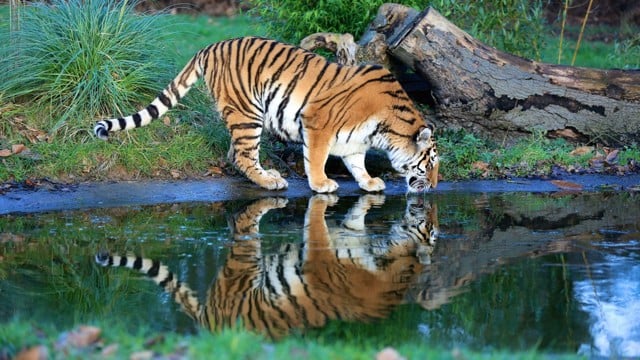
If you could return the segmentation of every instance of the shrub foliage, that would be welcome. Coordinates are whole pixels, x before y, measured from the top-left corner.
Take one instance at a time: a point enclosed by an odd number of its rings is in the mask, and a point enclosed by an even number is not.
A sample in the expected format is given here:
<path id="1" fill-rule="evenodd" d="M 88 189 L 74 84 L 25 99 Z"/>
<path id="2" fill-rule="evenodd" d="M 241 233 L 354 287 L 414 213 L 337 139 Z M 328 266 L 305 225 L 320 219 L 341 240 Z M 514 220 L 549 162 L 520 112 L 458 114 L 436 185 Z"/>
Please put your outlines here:
<path id="1" fill-rule="evenodd" d="M 470 1 L 448 0 L 404 0 L 396 2 L 421 10 L 431 5 L 457 25 L 488 44 L 516 54 L 538 59 L 544 33 L 541 1 L 533 0 L 486 0 Z M 309 34 L 320 32 L 352 33 L 358 39 L 375 16 L 379 7 L 387 0 L 319 0 L 309 1 L 287 0 L 252 0 L 255 6 L 252 11 L 261 17 L 269 35 L 289 42 L 296 43 Z"/>
<path id="2" fill-rule="evenodd" d="M 0 34 L 0 58 L 0 65 L 4 70 L 0 75 L 0 95 L 4 101 L 24 102 L 41 114 L 41 128 L 54 133 L 63 129 L 65 134 L 88 133 L 95 118 L 126 113 L 153 97 L 175 71 L 172 61 L 159 45 L 159 37 L 167 31 L 158 27 L 157 16 L 142 16 L 134 13 L 135 2 L 100 0 L 53 0 L 47 3 L 30 3 L 22 9 L 19 29 L 12 31 L 3 28 Z"/>

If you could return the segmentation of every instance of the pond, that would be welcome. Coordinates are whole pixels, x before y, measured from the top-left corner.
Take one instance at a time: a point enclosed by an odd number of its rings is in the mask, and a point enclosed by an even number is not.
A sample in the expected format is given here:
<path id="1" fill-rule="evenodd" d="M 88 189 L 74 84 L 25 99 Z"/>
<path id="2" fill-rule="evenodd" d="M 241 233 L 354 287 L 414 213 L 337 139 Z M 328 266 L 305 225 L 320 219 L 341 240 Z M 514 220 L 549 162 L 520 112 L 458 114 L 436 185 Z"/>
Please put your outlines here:
<path id="1" fill-rule="evenodd" d="M 396 345 L 409 342 L 447 348 L 527 350 L 532 348 L 551 353 L 575 353 L 590 356 L 640 356 L 640 197 L 635 193 L 602 191 L 578 193 L 498 193 L 436 192 L 421 196 L 387 195 L 285 197 L 258 197 L 216 202 L 191 202 L 120 206 L 0 215 L 0 324 L 15 318 L 66 328 L 97 319 L 118 319 L 133 331 L 144 324 L 147 328 L 191 333 L 203 327 L 213 331 L 229 326 L 243 326 L 275 339 L 294 336 Z M 126 264 L 141 271 L 119 267 Z"/>

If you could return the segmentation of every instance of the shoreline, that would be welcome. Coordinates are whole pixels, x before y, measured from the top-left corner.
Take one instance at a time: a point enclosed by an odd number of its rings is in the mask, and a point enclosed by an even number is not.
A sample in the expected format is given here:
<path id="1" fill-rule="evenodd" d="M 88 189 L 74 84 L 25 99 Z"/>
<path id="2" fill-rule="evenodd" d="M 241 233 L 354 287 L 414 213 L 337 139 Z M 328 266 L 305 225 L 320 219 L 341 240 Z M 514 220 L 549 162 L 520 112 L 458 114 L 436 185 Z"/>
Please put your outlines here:
<path id="1" fill-rule="evenodd" d="M 92 182 L 64 185 L 57 185 L 51 188 L 37 187 L 30 189 L 23 187 L 9 188 L 0 194 L 0 215 L 37 213 L 38 212 L 131 206 L 140 206 L 167 203 L 212 202 L 249 199 L 271 196 L 278 196 L 290 198 L 309 197 L 313 195 L 305 179 L 288 178 L 289 188 L 283 191 L 270 191 L 262 189 L 243 178 L 210 178 L 202 180 L 156 180 Z M 542 193 L 547 192 L 631 191 L 636 192 L 640 189 L 640 173 L 622 176 L 612 175 L 568 175 L 558 179 L 528 179 L 524 178 L 489 180 L 470 180 L 455 182 L 441 181 L 436 189 L 424 194 L 424 196 L 450 192 L 485 193 L 518 192 Z M 357 196 L 365 194 L 352 179 L 338 179 L 340 187 L 335 194 L 339 196 Z M 385 195 L 406 195 L 406 186 L 403 180 L 386 181 Z M 558 186 L 553 180 L 560 180 L 571 186 Z"/>

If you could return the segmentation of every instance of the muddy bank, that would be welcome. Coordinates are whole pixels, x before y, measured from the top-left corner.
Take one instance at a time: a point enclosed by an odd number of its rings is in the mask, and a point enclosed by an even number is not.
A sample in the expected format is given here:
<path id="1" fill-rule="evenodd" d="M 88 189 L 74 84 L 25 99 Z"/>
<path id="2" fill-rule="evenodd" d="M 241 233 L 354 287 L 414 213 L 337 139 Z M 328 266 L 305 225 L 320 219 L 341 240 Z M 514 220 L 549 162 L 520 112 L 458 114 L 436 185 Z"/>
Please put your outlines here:
<path id="1" fill-rule="evenodd" d="M 63 186 L 26 188 L 20 187 L 9 189 L 0 194 L 0 214 L 41 212 L 123 206 L 150 205 L 164 203 L 209 202 L 256 198 L 267 196 L 281 196 L 289 198 L 312 196 L 312 192 L 304 179 L 289 179 L 289 188 L 285 191 L 269 191 L 263 190 L 243 179 L 237 178 L 214 178 L 205 180 L 179 181 L 138 181 L 91 183 Z M 573 187 L 582 191 L 637 191 L 640 184 L 640 174 L 621 177 L 608 175 L 576 175 L 563 178 L 571 187 L 560 187 L 549 180 L 516 179 L 512 180 L 480 180 L 457 182 L 441 182 L 435 192 L 550 192 L 569 191 Z M 351 196 L 363 193 L 352 180 L 342 180 L 337 196 Z M 406 193 L 406 186 L 402 180 L 388 181 L 385 194 L 394 195 Z"/>

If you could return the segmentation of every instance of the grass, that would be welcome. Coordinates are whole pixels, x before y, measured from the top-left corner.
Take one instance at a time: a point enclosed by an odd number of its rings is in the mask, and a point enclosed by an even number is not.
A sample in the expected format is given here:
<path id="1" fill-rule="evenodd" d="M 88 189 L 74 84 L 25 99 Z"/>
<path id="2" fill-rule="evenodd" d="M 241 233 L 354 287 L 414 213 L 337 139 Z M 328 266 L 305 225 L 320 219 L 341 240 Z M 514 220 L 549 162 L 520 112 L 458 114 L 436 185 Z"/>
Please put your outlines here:
<path id="1" fill-rule="evenodd" d="M 135 354 L 139 356 L 145 352 L 157 358 L 196 359 L 210 359 L 213 353 L 217 359 L 283 359 L 294 358 L 317 359 L 373 359 L 383 347 L 372 344 L 361 346 L 356 346 L 340 341 L 328 343 L 309 342 L 299 337 L 292 337 L 280 342 L 274 343 L 258 335 L 239 330 L 225 330 L 217 334 L 202 332 L 189 336 L 181 336 L 174 333 L 154 333 L 143 329 L 133 334 L 117 324 L 102 324 L 97 326 L 101 329 L 99 340 L 85 346 L 64 346 L 64 339 L 70 328 L 61 334 L 59 329 L 43 327 L 23 321 L 15 320 L 0 327 L 0 355 L 7 355 L 10 359 L 22 350 L 40 345 L 46 346 L 50 358 L 81 359 L 92 358 L 129 359 Z M 457 349 L 438 349 L 406 345 L 396 349 L 404 358 L 473 359 L 577 359 L 581 357 L 570 355 L 551 355 L 539 354 L 534 351 L 519 353 L 509 353 L 497 351 L 487 351 L 480 353 Z"/>
<path id="2" fill-rule="evenodd" d="M 37 92 L 45 94 L 56 94 L 64 91 L 59 83 L 37 85 L 30 79 L 22 85 L 30 83 L 34 93 L 14 89 L 15 96 L 7 96 L 10 90 L 0 91 L 0 99 L 5 104 L 0 107 L 0 149 L 10 149 L 13 144 L 26 144 L 29 152 L 0 158 L 0 181 L 20 181 L 30 178 L 47 178 L 70 181 L 155 177 L 168 178 L 199 176 L 226 154 L 228 147 L 228 134 L 212 109 L 213 103 L 201 84 L 185 99 L 184 104 L 167 114 L 162 123 L 152 124 L 148 131 L 117 133 L 109 143 L 101 143 L 92 138 L 89 131 L 98 118 L 114 116 L 133 111 L 134 107 L 116 109 L 117 103 L 146 105 L 170 80 L 197 50 L 211 43 L 228 38 L 259 33 L 258 28 L 251 25 L 251 19 L 245 16 L 233 18 L 215 19 L 204 16 L 180 16 L 134 17 L 143 19 L 141 26 L 158 28 L 148 32 L 149 37 L 160 34 L 157 38 L 137 39 L 135 43 L 147 43 L 147 47 L 159 48 L 163 53 L 157 62 L 171 64 L 165 69 L 155 69 L 152 73 L 154 82 L 149 91 L 133 90 L 139 95 L 138 99 L 115 99 L 110 110 L 92 108 L 86 99 L 76 98 L 71 103 L 61 103 L 60 110 L 47 105 L 60 101 L 41 97 Z M 58 131 L 71 117 L 75 123 L 63 135 Z M 122 90 L 107 86 L 106 92 L 127 97 Z M 9 19 L 8 6 L 0 6 L 0 16 Z M 73 106 L 87 107 L 82 115 L 74 115 Z M 24 74 L 14 74 L 16 79 L 30 78 Z M 145 56 L 153 57 L 158 54 L 154 49 Z M 86 94 L 93 98 L 94 90 L 88 90 Z M 35 134 L 39 134 L 41 139 L 35 139 Z M 90 22 L 82 18 L 79 22 Z M 92 0 L 94 5 L 100 1 Z M 140 49 L 143 54 L 147 49 Z"/>
<path id="3" fill-rule="evenodd" d="M 168 178 L 190 178 L 204 176 L 213 167 L 224 166 L 229 142 L 228 133 L 212 109 L 212 102 L 200 82 L 177 108 L 168 113 L 166 117 L 143 130 L 113 134 L 110 142 L 102 143 L 89 135 L 97 116 L 117 116 L 147 104 L 189 58 L 200 48 L 223 39 L 247 35 L 264 35 L 265 29 L 253 25 L 256 21 L 245 14 L 230 18 L 212 18 L 205 16 L 165 15 L 156 17 L 136 16 L 129 21 L 157 36 L 152 39 L 140 38 L 136 40 L 162 52 L 160 59 L 167 66 L 153 69 L 148 91 L 129 90 L 141 94 L 124 106 L 119 103 L 130 96 L 108 85 L 105 92 L 121 96 L 110 100 L 112 105 L 96 108 L 87 97 L 92 98 L 92 90 L 63 101 L 50 96 L 62 91 L 64 84 L 37 85 L 27 73 L 23 90 L 18 91 L 19 96 L 10 96 L 0 90 L 0 150 L 8 150 L 18 144 L 24 144 L 28 151 L 0 158 L 0 182 L 24 180 L 30 178 L 47 178 L 68 182 L 115 179 Z M 569 155 L 576 146 L 560 140 L 552 141 L 537 133 L 513 146 L 506 147 L 467 133 L 441 131 L 437 133 L 442 160 L 441 172 L 445 181 L 482 177 L 492 178 L 548 174 L 555 164 L 567 169 L 586 167 L 596 152 L 581 156 Z M 624 56 L 619 56 L 623 43 L 606 43 L 594 41 L 582 44 L 576 65 L 606 68 L 625 66 Z M 632 160 L 640 163 L 640 151 L 636 143 L 620 149 L 619 164 L 625 164 Z M 548 46 L 542 50 L 543 61 L 556 62 L 558 37 L 552 36 L 547 39 Z M 280 145 L 266 141 L 262 158 L 276 157 Z M 565 60 L 570 61 L 573 43 L 565 38 Z M 0 18 L 9 19 L 8 6 L 0 6 Z M 68 80 L 64 86 L 69 86 L 77 80 Z M 47 41 L 63 42 L 58 37 Z M 86 115 L 72 115 L 82 110 Z M 626 56 L 631 61 L 638 61 L 632 56 Z M 116 13 L 124 9 L 115 7 Z"/>
<path id="4" fill-rule="evenodd" d="M 607 149 L 594 147 L 590 148 L 581 148 L 589 150 L 582 152 L 576 151 L 576 146 L 563 139 L 549 139 L 538 133 L 521 140 L 510 146 L 506 146 L 482 139 L 472 134 L 460 131 L 444 131 L 438 138 L 438 146 L 447 166 L 441 166 L 441 172 L 444 178 L 450 180 L 462 180 L 470 178 L 497 178 L 539 176 L 543 177 L 549 175 L 555 167 L 569 172 L 573 171 L 577 172 L 588 171 L 591 160 L 600 156 L 604 156 Z M 636 144 L 618 149 L 617 166 L 624 166 L 633 161 L 637 163 L 640 159 L 640 150 Z M 618 171 L 613 167 L 612 172 Z"/>
<path id="5" fill-rule="evenodd" d="M 0 48 L 0 66 L 7 70 L 0 73 L 0 91 L 7 102 L 28 102 L 30 111 L 37 114 L 40 121 L 34 124 L 64 141 L 81 139 L 89 136 L 85 120 L 120 112 L 129 112 L 135 109 L 131 105 L 145 102 L 156 94 L 159 85 L 168 82 L 170 74 L 176 71 L 172 59 L 161 47 L 154 44 L 167 30 L 159 26 L 155 16 L 136 16 L 131 3 L 123 2 L 106 3 L 101 0 L 53 0 L 51 5 L 44 3 L 34 3 L 22 8 L 20 28 L 13 34 L 5 30 L 0 33 L 0 42 L 6 44 L 13 40 L 14 44 Z M 149 58 L 158 59 L 150 63 Z"/>

